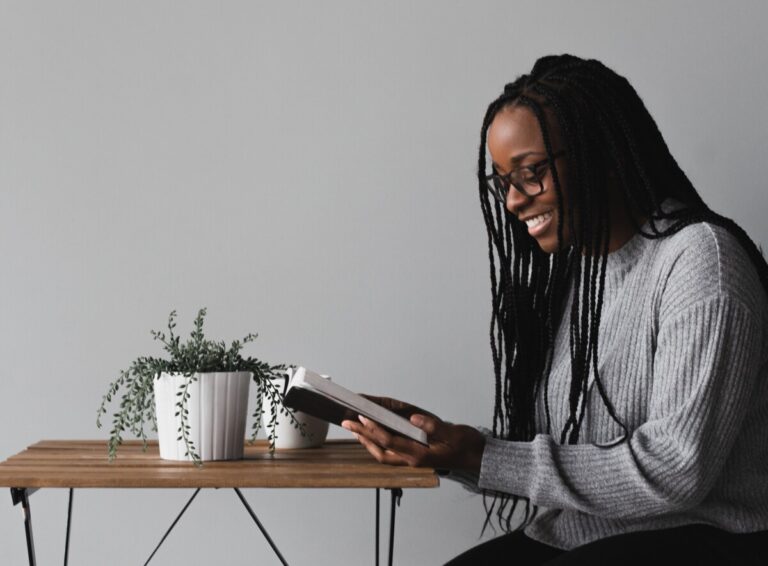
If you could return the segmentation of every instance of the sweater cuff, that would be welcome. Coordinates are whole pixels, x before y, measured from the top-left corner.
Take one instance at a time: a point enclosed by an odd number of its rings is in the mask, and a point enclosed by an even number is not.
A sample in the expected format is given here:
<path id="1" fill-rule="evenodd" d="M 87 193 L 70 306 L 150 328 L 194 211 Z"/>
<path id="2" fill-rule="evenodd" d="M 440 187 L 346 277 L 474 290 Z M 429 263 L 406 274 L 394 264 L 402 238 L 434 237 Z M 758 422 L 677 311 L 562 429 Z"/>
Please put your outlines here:
<path id="1" fill-rule="evenodd" d="M 534 443 L 487 438 L 483 454 L 478 482 L 478 486 L 483 489 L 503 492 L 521 496 L 528 496 L 524 493 L 526 484 L 529 484 L 534 472 Z"/>

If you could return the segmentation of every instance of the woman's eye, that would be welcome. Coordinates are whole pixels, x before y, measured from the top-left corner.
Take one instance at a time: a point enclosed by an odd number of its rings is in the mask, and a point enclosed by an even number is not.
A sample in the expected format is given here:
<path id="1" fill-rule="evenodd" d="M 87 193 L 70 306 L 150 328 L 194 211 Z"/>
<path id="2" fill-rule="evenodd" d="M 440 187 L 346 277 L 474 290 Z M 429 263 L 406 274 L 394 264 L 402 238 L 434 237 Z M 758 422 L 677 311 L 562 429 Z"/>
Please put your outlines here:
<path id="1" fill-rule="evenodd" d="M 522 176 L 521 181 L 525 183 L 539 183 L 544 175 L 545 171 L 538 170 L 536 171 L 528 171 Z"/>
<path id="2" fill-rule="evenodd" d="M 537 183 L 541 181 L 546 174 L 548 168 L 548 164 L 544 163 L 525 169 L 521 180 L 526 183 Z"/>

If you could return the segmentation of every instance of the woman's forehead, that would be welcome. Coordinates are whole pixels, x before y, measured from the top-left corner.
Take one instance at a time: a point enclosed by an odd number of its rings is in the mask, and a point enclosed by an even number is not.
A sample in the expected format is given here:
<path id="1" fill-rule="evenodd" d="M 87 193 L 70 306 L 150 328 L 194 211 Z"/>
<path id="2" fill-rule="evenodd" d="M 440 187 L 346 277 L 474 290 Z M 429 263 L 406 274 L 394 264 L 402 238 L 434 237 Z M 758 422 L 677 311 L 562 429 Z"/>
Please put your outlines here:
<path id="1" fill-rule="evenodd" d="M 529 152 L 544 152 L 544 146 L 542 134 L 538 121 L 532 111 L 524 107 L 516 106 L 502 109 L 496 115 L 489 128 L 487 136 L 488 146 L 490 152 L 499 165 L 505 165 L 519 156 Z"/>

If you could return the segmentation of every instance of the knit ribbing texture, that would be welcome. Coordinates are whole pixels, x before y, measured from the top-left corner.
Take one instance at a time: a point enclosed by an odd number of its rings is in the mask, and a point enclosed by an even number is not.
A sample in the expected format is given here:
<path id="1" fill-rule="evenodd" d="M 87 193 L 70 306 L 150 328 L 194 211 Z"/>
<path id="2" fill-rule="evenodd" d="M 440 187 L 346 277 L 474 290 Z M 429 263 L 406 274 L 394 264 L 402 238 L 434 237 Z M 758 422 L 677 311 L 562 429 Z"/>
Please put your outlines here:
<path id="1" fill-rule="evenodd" d="M 586 411 L 578 445 L 559 445 L 559 435 L 569 414 L 568 402 L 571 374 L 567 315 L 561 320 L 556 338 L 548 388 L 552 435 L 547 435 L 543 387 L 537 400 L 537 435 L 532 442 L 511 442 L 488 437 L 477 487 L 529 497 L 541 509 L 525 533 L 543 543 L 568 549 L 611 535 L 697 523 L 712 525 L 735 533 L 768 530 L 768 372 L 765 343 L 768 326 L 768 302 L 752 264 L 735 238 L 722 228 L 705 223 L 690 225 L 670 237 L 653 240 L 637 235 L 608 258 L 599 344 L 599 375 L 612 406 L 631 434 L 624 440 L 622 427 L 611 418 L 591 376 Z"/>

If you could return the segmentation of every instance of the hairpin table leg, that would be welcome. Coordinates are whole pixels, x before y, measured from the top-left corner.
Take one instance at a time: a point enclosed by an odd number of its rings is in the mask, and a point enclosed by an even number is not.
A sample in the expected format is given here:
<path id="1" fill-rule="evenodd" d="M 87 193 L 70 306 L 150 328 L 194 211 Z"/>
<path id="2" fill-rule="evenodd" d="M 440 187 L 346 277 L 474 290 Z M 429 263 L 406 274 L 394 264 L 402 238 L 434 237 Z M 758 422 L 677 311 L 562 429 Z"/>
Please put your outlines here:
<path id="1" fill-rule="evenodd" d="M 187 509 L 198 494 L 201 488 L 197 488 L 186 504 L 161 539 L 143 566 L 147 566 L 158 550 Z"/>
<path id="2" fill-rule="evenodd" d="M 287 562 L 265 529 L 241 492 L 239 488 L 234 488 L 235 492 L 258 527 L 283 566 L 288 566 Z"/>
<path id="3" fill-rule="evenodd" d="M 380 546 L 380 488 L 376 488 L 375 525 L 375 566 L 379 566 Z"/>
<path id="4" fill-rule="evenodd" d="M 31 512 L 29 502 L 29 496 L 37 489 L 19 488 L 11 488 L 11 494 L 14 506 L 21 502 L 24 516 L 25 530 L 28 554 L 29 562 L 29 566 L 36 566 L 36 562 L 34 542 L 32 528 L 32 523 Z"/>
<path id="5" fill-rule="evenodd" d="M 391 491 L 391 505 L 390 528 L 389 553 L 388 565 L 392 566 L 393 562 L 394 543 L 395 521 L 395 514 L 396 506 L 400 506 L 400 502 L 403 492 L 401 488 L 393 488 Z"/>
<path id="6" fill-rule="evenodd" d="M 69 547 L 71 527 L 72 507 L 73 501 L 73 488 L 70 488 L 69 491 L 68 512 L 65 545 L 64 566 L 68 566 L 68 561 Z"/>

